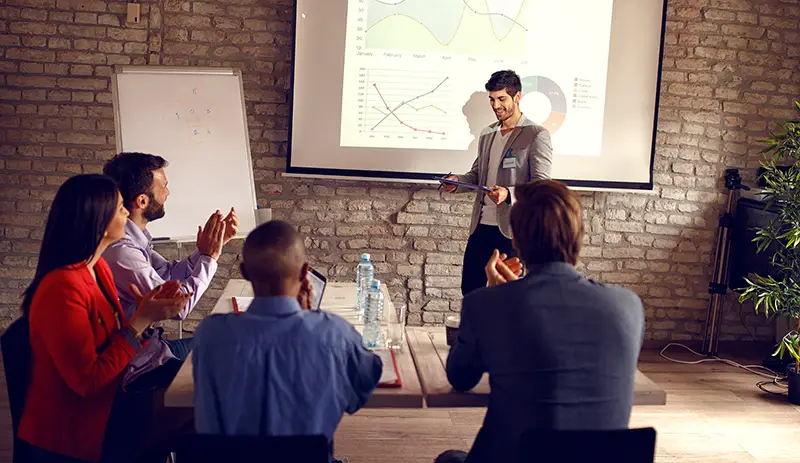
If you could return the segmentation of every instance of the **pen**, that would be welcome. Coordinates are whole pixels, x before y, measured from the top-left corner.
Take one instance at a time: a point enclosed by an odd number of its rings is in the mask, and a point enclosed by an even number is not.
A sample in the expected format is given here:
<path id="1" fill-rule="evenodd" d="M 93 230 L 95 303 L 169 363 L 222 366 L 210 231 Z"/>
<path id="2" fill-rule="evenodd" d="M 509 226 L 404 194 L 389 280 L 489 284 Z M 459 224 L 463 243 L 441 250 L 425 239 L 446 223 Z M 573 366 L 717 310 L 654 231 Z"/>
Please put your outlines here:
<path id="1" fill-rule="evenodd" d="M 443 183 L 440 182 L 440 184 L 438 188 L 437 187 L 437 191 L 441 190 Z M 441 178 L 446 178 L 453 174 L 451 172 L 446 175 Z"/>

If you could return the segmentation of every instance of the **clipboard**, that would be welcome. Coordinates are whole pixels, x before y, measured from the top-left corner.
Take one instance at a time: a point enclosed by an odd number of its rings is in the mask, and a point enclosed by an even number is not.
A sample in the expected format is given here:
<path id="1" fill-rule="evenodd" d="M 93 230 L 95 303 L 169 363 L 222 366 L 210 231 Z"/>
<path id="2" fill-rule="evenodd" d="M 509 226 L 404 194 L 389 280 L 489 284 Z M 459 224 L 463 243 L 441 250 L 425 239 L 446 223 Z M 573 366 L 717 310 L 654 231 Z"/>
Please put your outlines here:
<path id="1" fill-rule="evenodd" d="M 487 187 L 463 182 L 454 180 L 447 179 L 443 177 L 434 177 L 434 179 L 441 182 L 446 184 L 455 185 L 474 190 L 478 190 L 491 193 L 493 191 Z"/>

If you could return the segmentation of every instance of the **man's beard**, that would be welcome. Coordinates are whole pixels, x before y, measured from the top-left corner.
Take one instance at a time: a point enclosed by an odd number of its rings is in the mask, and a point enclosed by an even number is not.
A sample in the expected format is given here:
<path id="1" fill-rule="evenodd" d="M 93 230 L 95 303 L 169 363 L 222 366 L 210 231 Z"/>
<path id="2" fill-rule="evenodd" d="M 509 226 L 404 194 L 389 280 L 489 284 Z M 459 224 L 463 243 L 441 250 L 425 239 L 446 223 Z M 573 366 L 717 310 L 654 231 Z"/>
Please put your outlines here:
<path id="1" fill-rule="evenodd" d="M 498 121 L 502 122 L 511 117 L 514 113 L 514 108 L 508 109 L 504 108 L 502 112 L 499 115 L 495 110 L 495 115 Z"/>
<path id="2" fill-rule="evenodd" d="M 158 203 L 151 194 L 149 203 L 147 207 L 143 212 L 143 217 L 150 222 L 157 220 L 165 216 L 164 203 Z"/>

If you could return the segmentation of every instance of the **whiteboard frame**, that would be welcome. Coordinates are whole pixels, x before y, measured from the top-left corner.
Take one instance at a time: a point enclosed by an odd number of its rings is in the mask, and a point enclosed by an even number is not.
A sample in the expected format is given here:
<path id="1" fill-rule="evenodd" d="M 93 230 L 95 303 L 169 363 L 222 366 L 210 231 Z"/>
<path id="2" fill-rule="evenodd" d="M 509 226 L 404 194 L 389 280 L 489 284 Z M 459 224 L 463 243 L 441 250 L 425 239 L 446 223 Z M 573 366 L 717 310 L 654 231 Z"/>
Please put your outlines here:
<path id="1" fill-rule="evenodd" d="M 246 104 L 243 85 L 242 73 L 240 69 L 229 67 L 208 67 L 174 66 L 136 65 L 115 65 L 111 78 L 112 102 L 114 115 L 115 129 L 115 141 L 117 154 L 122 153 L 122 141 L 121 118 L 119 112 L 119 98 L 117 78 L 120 74 L 172 74 L 195 75 L 215 75 L 236 76 L 238 80 L 240 97 L 242 106 L 245 136 L 247 141 L 246 146 L 246 157 L 248 162 L 249 180 L 253 201 L 256 206 L 251 212 L 255 219 L 256 226 L 258 226 L 258 219 L 257 215 L 258 201 L 254 176 L 252 155 Z M 196 242 L 196 236 L 187 236 L 168 237 L 166 238 L 154 237 L 153 241 L 161 243 L 173 243 Z M 237 232 L 233 239 L 246 239 L 247 233 Z"/>

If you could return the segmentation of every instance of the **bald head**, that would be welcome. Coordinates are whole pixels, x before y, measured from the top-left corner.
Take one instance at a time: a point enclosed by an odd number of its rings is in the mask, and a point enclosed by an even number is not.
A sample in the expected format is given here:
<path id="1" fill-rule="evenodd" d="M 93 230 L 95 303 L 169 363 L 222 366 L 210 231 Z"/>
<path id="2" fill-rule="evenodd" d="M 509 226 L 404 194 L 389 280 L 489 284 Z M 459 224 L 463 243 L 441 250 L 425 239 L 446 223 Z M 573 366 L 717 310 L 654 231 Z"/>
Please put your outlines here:
<path id="1" fill-rule="evenodd" d="M 258 227 L 249 234 L 244 243 L 242 270 L 243 276 L 252 283 L 257 297 L 259 292 L 269 292 L 261 295 L 279 295 L 287 292 L 297 294 L 297 290 L 294 285 L 299 285 L 305 279 L 308 267 L 303 243 L 300 236 L 292 226 L 285 222 L 279 221 L 270 221 Z"/>

